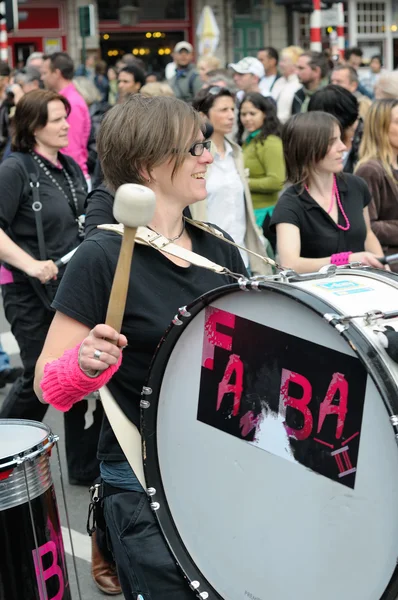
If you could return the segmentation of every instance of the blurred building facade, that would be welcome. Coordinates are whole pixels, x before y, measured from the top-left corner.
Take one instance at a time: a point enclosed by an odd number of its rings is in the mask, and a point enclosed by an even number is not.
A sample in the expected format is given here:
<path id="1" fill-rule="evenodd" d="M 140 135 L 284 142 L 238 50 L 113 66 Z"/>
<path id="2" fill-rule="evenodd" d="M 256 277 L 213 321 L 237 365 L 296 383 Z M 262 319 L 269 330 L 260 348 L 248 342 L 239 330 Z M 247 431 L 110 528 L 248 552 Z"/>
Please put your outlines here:
<path id="1" fill-rule="evenodd" d="M 151 70 L 160 71 L 171 59 L 170 54 L 175 43 L 184 39 L 189 41 L 195 46 L 197 25 L 201 11 L 206 4 L 212 8 L 220 31 L 220 40 L 216 54 L 224 64 L 237 60 L 247 55 L 255 55 L 259 47 L 270 45 L 280 49 L 289 44 L 297 44 L 309 48 L 309 13 L 293 10 L 309 0 L 293 0 L 297 3 L 292 6 L 291 0 L 117 0 L 93 0 L 95 12 L 95 34 L 86 40 L 87 50 L 96 52 L 109 63 L 114 63 L 125 53 L 132 53 L 142 58 Z M 67 50 L 78 63 L 81 59 L 81 39 L 79 33 L 78 7 L 88 3 L 84 0 L 22 0 L 19 6 L 21 19 L 18 30 L 9 34 L 9 56 L 12 67 L 25 60 L 32 51 L 52 52 L 58 50 Z M 375 54 L 381 54 L 388 69 L 398 67 L 398 0 L 386 0 L 378 2 L 347 0 L 345 4 L 346 32 L 346 43 L 351 46 L 358 45 L 364 50 L 365 57 Z M 323 29 L 323 44 L 326 49 L 330 44 L 327 23 Z M 334 26 L 332 17 L 329 28 Z"/>

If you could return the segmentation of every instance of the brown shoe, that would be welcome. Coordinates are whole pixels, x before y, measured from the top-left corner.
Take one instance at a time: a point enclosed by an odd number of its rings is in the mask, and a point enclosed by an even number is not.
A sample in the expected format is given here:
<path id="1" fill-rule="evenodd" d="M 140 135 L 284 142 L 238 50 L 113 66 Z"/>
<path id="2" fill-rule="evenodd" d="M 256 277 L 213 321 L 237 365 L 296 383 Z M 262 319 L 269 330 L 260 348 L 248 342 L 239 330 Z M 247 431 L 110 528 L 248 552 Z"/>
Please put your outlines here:
<path id="1" fill-rule="evenodd" d="M 117 595 L 122 593 L 121 588 L 117 574 L 115 563 L 107 562 L 99 550 L 96 539 L 96 533 L 94 532 L 91 537 L 92 541 L 92 565 L 91 569 L 93 580 L 101 592 L 108 595 Z"/>

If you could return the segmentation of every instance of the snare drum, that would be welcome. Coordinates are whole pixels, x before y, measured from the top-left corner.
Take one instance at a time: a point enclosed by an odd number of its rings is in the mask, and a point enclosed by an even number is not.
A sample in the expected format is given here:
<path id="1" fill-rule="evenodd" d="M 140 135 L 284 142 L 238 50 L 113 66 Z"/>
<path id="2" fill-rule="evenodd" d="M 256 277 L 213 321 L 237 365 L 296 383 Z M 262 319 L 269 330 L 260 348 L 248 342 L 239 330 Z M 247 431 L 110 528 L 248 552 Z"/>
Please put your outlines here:
<path id="1" fill-rule="evenodd" d="M 244 282 L 212 291 L 179 311 L 157 352 L 141 399 L 144 467 L 151 504 L 163 533 L 197 598 L 215 600 L 394 600 L 398 593 L 398 447 L 398 366 L 387 357 L 375 331 L 384 322 L 382 313 L 398 310 L 398 276 L 378 271 L 341 268 L 333 276 L 322 274 L 288 281 Z M 398 317 L 387 322 L 398 329 Z"/>
<path id="2" fill-rule="evenodd" d="M 0 598 L 6 600 L 71 600 L 70 591 L 57 504 L 51 475 L 49 459 L 51 450 L 58 439 L 44 423 L 26 420 L 0 419 Z"/>

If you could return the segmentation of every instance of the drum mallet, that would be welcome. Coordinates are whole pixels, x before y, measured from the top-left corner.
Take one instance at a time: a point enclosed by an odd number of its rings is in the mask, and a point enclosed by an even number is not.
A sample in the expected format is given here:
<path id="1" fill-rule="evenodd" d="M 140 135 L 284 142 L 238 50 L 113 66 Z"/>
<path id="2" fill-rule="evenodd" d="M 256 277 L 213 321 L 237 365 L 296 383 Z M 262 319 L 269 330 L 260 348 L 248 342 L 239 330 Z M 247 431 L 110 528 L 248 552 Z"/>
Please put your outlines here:
<path id="1" fill-rule="evenodd" d="M 124 225 L 124 232 L 117 265 L 113 281 L 105 323 L 120 333 L 123 319 L 130 278 L 131 265 L 137 228 L 148 224 L 153 216 L 156 203 L 156 198 L 153 192 L 147 187 L 136 184 L 124 184 L 118 188 L 115 195 L 113 213 L 116 220 Z M 145 490 L 145 480 L 142 462 L 141 445 L 141 439 L 139 431 L 123 412 L 106 386 L 99 391 L 105 412 L 118 441 L 129 463 Z"/>
<path id="2" fill-rule="evenodd" d="M 393 255 L 386 256 L 379 258 L 378 259 L 380 263 L 384 265 L 398 262 L 398 254 L 391 254 Z"/>
<path id="3" fill-rule="evenodd" d="M 117 189 L 115 196 L 113 210 L 114 217 L 120 223 L 124 225 L 124 232 L 117 265 L 112 286 L 105 323 L 120 333 L 124 314 L 130 275 L 136 232 L 139 226 L 147 225 L 153 217 L 156 203 L 156 198 L 153 192 L 147 187 L 136 184 L 124 184 Z"/>

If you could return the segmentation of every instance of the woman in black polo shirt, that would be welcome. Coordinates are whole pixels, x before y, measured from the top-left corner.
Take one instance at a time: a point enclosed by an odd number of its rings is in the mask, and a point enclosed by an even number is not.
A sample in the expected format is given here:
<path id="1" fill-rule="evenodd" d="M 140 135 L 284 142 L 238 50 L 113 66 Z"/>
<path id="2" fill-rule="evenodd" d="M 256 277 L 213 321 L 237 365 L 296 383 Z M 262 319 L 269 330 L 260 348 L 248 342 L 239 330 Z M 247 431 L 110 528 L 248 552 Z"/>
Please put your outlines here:
<path id="1" fill-rule="evenodd" d="M 68 124 L 66 119 L 70 111 L 69 101 L 52 91 L 38 90 L 27 93 L 18 103 L 15 114 L 11 156 L 0 165 L 0 259 L 1 263 L 0 278 L 5 314 L 20 348 L 24 372 L 10 390 L 1 408 L 0 417 L 42 420 L 48 408 L 39 402 L 33 390 L 34 369 L 54 313 L 50 306 L 64 269 L 58 269 L 55 262 L 80 244 L 79 217 L 83 212 L 84 202 L 87 192 L 85 180 L 80 168 L 74 160 L 60 152 L 68 143 Z M 37 180 L 38 200 L 33 193 L 33 179 Z"/>
<path id="2" fill-rule="evenodd" d="M 342 265 L 351 262 L 358 262 L 375 267 L 383 268 L 377 257 L 383 256 L 382 248 L 371 229 L 367 206 L 371 199 L 366 183 L 358 177 L 348 174 L 343 174 L 343 154 L 346 148 L 340 137 L 340 127 L 336 118 L 324 112 L 315 111 L 310 113 L 294 115 L 284 126 L 282 136 L 288 179 L 293 185 L 282 194 L 276 206 L 272 217 L 271 226 L 276 228 L 279 259 L 281 264 L 300 273 L 316 271 L 328 264 Z"/>

